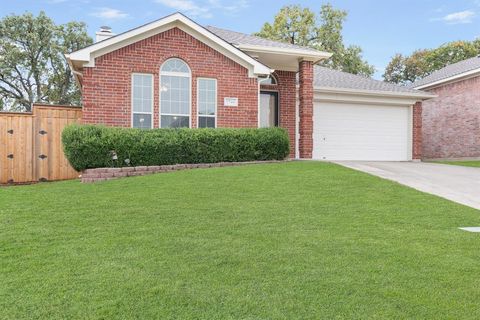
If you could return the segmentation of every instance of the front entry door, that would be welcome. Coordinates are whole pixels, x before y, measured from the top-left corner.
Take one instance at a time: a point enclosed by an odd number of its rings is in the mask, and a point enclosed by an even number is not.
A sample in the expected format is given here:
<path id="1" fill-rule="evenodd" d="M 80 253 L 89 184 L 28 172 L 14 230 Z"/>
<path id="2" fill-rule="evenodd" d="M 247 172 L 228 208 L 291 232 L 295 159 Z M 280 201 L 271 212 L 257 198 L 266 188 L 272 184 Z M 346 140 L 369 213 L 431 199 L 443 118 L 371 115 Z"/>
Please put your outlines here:
<path id="1" fill-rule="evenodd" d="M 260 127 L 264 128 L 265 127 L 272 127 L 279 126 L 279 117 L 278 96 L 278 92 L 273 92 L 261 91 L 260 96 L 260 111 L 259 109 L 260 117 Z"/>

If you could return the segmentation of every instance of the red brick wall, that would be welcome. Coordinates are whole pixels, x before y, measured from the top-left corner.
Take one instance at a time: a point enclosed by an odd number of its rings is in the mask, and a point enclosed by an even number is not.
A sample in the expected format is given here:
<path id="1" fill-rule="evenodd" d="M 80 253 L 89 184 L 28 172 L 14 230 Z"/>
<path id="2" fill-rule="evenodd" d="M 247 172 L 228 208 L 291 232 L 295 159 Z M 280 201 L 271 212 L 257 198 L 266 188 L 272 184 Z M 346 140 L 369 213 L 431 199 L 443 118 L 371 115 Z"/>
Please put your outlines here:
<path id="1" fill-rule="evenodd" d="M 274 73 L 278 83 L 277 85 L 261 85 L 261 90 L 278 92 L 279 100 L 279 110 L 280 116 L 279 118 L 280 126 L 288 130 L 290 141 L 290 157 L 295 158 L 295 147 L 296 141 L 295 137 L 296 105 L 296 72 L 278 71 Z"/>
<path id="2" fill-rule="evenodd" d="M 417 102 L 413 107 L 413 117 L 412 121 L 413 125 L 412 140 L 412 157 L 414 160 L 418 160 L 422 159 L 422 102 Z"/>
<path id="3" fill-rule="evenodd" d="M 476 77 L 431 89 L 428 91 L 439 96 L 439 97 L 423 102 L 423 158 L 449 158 L 480 157 L 480 77 Z"/>
<path id="4" fill-rule="evenodd" d="M 82 90 L 83 104 L 83 123 L 91 123 L 125 127 L 131 127 L 131 73 L 146 73 L 154 75 L 154 127 L 159 128 L 159 69 L 163 62 L 169 58 L 176 57 L 180 58 L 187 62 L 192 72 L 192 127 L 197 127 L 196 78 L 201 77 L 217 78 L 217 127 L 258 127 L 258 80 L 248 77 L 248 70 L 179 29 L 175 28 L 110 53 L 96 59 L 95 68 L 85 68 L 83 75 L 83 86 Z M 267 88 L 279 92 L 280 125 L 288 130 L 291 143 L 291 157 L 294 157 L 295 145 L 295 72 L 277 71 L 278 85 Z M 239 107 L 223 107 L 223 97 L 239 97 Z"/>
<path id="5" fill-rule="evenodd" d="M 83 75 L 83 86 L 82 90 L 83 104 L 83 123 L 91 123 L 125 127 L 131 127 L 131 74 L 136 72 L 154 74 L 154 128 L 159 127 L 159 70 L 162 63 L 169 58 L 176 57 L 180 58 L 187 62 L 192 72 L 192 127 L 197 127 L 196 102 L 197 77 L 208 77 L 217 79 L 217 99 L 218 103 L 217 118 L 217 127 L 258 127 L 258 84 L 256 79 L 248 77 L 248 70 L 179 29 L 175 28 L 97 58 L 93 68 L 85 68 Z M 223 97 L 239 97 L 239 107 L 223 107 Z"/>
<path id="6" fill-rule="evenodd" d="M 300 137 L 299 142 L 299 148 L 300 158 L 312 158 L 313 142 L 313 66 L 312 62 L 306 61 L 301 61 L 299 64 L 299 115 L 300 119 L 299 130 Z"/>

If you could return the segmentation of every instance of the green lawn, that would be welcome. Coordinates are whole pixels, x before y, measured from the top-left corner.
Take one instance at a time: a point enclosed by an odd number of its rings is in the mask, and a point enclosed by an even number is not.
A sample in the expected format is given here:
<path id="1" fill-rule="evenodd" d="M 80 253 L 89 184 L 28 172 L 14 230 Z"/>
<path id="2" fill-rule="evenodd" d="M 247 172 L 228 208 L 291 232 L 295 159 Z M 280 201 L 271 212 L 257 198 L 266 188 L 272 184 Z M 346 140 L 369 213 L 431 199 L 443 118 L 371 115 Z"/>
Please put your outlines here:
<path id="1" fill-rule="evenodd" d="M 458 226 L 480 226 L 480 212 L 397 184 L 332 164 L 313 162 L 291 162 L 277 164 L 192 170 L 83 185 L 75 181 L 0 188 L 0 319 L 38 318 L 61 319 L 321 319 L 406 319 L 480 319 L 480 235 L 459 230 Z"/>
<path id="2" fill-rule="evenodd" d="M 469 161 L 437 161 L 436 163 L 446 164 L 453 165 L 463 166 L 474 167 L 480 167 L 480 160 L 471 160 Z"/>

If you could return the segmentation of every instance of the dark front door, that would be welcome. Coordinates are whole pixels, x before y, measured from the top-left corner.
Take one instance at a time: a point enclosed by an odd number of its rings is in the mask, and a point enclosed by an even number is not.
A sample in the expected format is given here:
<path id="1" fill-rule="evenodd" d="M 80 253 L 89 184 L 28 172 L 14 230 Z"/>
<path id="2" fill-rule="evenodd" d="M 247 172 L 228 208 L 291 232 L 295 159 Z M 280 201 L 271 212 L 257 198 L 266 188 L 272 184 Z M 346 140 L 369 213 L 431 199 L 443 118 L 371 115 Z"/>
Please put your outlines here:
<path id="1" fill-rule="evenodd" d="M 276 92 L 261 91 L 260 96 L 260 127 L 270 127 L 279 126 L 279 110 L 278 97 L 278 93 Z"/>

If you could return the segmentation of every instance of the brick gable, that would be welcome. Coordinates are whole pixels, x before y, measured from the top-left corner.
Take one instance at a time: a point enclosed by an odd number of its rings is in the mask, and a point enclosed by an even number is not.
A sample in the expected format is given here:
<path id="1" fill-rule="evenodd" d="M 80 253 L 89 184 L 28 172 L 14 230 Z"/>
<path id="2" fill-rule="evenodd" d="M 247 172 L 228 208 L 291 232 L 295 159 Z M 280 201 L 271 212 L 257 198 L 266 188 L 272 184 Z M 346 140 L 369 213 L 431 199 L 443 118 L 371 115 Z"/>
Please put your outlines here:
<path id="1" fill-rule="evenodd" d="M 480 157 L 480 76 L 440 86 L 427 91 L 437 95 L 439 97 L 423 102 L 423 158 L 457 158 Z"/>
<path id="2" fill-rule="evenodd" d="M 148 73 L 154 75 L 154 128 L 159 127 L 159 69 L 163 62 L 169 58 L 176 57 L 187 62 L 192 72 L 192 107 L 191 111 L 192 128 L 197 126 L 196 82 L 198 77 L 217 78 L 217 98 L 218 102 L 217 121 L 218 127 L 257 127 L 258 123 L 257 115 L 258 101 L 258 84 L 256 78 L 248 78 L 248 70 L 185 32 L 175 27 L 165 32 L 153 36 L 107 54 L 96 59 L 94 68 L 85 67 L 83 73 L 83 84 L 82 93 L 84 109 L 83 118 L 85 123 L 99 123 L 111 126 L 131 127 L 131 73 Z M 223 97 L 239 97 L 239 107 L 223 107 Z"/>

